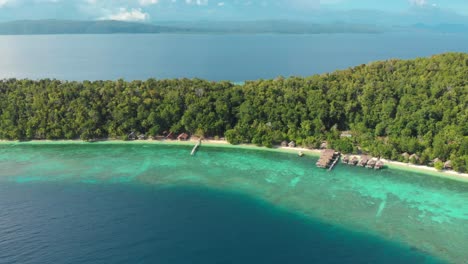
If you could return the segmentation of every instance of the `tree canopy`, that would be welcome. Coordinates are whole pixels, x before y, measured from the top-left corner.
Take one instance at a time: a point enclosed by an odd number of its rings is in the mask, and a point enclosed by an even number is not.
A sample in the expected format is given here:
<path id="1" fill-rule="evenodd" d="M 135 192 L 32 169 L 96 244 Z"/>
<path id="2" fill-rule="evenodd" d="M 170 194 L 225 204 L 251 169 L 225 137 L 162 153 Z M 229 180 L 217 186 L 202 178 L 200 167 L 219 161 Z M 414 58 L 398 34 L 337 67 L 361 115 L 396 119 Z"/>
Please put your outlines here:
<path id="1" fill-rule="evenodd" d="M 457 171 L 466 171 L 468 163 L 468 53 L 448 53 L 428 58 L 420 58 L 413 60 L 391 60 L 362 65 L 342 71 L 302 78 L 296 77 L 249 81 L 242 85 L 235 85 L 229 82 L 213 82 L 197 79 L 187 79 L 132 81 L 93 81 L 75 82 L 43 79 L 38 81 L 9 79 L 0 82 L 0 138 L 10 140 L 53 139 L 68 139 L 121 138 L 133 131 L 153 136 L 168 132 L 202 133 L 206 136 L 225 136 L 232 144 L 247 143 L 270 146 L 288 139 L 306 147 L 319 147 L 323 141 L 327 141 L 330 147 L 346 152 L 360 151 L 394 160 L 403 160 L 401 153 L 406 152 L 418 155 L 420 163 L 429 164 L 433 159 L 450 160 Z M 342 131 L 348 131 L 351 137 L 341 137 Z"/>

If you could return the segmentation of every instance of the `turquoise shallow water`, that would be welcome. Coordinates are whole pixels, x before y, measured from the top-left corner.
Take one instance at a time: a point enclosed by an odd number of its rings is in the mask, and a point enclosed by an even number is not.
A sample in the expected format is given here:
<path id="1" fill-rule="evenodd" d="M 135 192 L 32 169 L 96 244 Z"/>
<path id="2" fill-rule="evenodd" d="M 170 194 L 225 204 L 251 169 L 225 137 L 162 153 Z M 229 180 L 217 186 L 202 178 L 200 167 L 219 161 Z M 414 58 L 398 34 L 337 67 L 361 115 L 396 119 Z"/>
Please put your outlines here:
<path id="1" fill-rule="evenodd" d="M 110 144 L 106 143 L 90 144 L 27 144 L 4 144 L 0 146 L 0 182 L 21 186 L 57 182 L 64 184 L 84 184 L 90 186 L 113 185 L 122 186 L 136 184 L 147 186 L 172 187 L 206 187 L 217 190 L 245 194 L 305 218 L 317 220 L 338 227 L 364 234 L 369 234 L 434 256 L 451 263 L 467 263 L 468 255 L 466 248 L 468 241 L 468 184 L 415 173 L 393 170 L 376 171 L 339 165 L 336 169 L 331 172 L 315 168 L 315 157 L 300 158 L 290 154 L 250 150 L 204 147 L 194 156 L 190 156 L 191 146 L 172 146 L 145 144 Z"/>

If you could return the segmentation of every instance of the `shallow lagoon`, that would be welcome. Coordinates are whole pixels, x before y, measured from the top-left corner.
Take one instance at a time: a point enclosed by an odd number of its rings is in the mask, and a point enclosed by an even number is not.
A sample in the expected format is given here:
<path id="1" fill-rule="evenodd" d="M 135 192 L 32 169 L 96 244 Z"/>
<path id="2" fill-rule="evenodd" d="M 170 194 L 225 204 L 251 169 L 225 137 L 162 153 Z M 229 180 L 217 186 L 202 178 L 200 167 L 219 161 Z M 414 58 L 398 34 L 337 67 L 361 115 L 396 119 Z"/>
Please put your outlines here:
<path id="1" fill-rule="evenodd" d="M 217 197 L 232 197 L 226 200 L 236 200 L 237 195 L 249 197 L 260 204 L 258 208 L 276 208 L 274 215 L 290 214 L 301 221 L 319 223 L 327 230 L 339 230 L 341 242 L 346 234 L 364 236 L 355 240 L 363 242 L 362 246 L 370 245 L 372 240 L 387 241 L 390 251 L 397 250 L 400 262 L 415 263 L 429 263 L 435 259 L 424 259 L 421 255 L 430 254 L 446 262 L 463 263 L 468 259 L 468 253 L 465 249 L 468 242 L 468 184 L 416 173 L 388 169 L 377 171 L 340 165 L 331 172 L 315 168 L 316 157 L 299 158 L 292 154 L 240 149 L 202 147 L 194 157 L 190 156 L 191 146 L 179 146 L 144 144 L 4 144 L 0 146 L 0 183 L 6 186 L 15 186 L 17 191 L 47 184 L 59 184 L 63 189 L 72 186 L 87 186 L 92 190 L 102 186 L 112 186 L 120 188 L 176 188 L 206 188 L 220 192 Z M 334 250 L 342 253 L 347 251 L 351 262 L 358 251 L 345 249 L 353 243 L 345 243 Z M 369 254 L 369 259 L 376 258 L 393 260 L 388 254 L 373 256 Z M 311 229 L 304 225 L 303 233 L 312 234 Z M 285 225 L 271 230 L 284 229 Z M 334 241 L 329 237 L 323 241 Z M 132 199 L 130 194 L 126 199 Z M 206 208 L 199 204 L 199 208 Z"/>

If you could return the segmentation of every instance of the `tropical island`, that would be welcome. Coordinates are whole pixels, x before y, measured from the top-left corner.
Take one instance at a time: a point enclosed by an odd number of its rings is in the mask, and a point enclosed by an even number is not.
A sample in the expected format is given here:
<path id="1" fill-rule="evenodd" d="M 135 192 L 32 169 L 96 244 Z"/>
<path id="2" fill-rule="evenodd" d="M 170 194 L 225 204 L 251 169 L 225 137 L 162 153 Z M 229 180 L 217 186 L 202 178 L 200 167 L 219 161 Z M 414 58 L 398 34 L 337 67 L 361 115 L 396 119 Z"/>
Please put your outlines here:
<path id="1" fill-rule="evenodd" d="M 230 144 L 248 143 L 269 147 L 294 140 L 295 145 L 307 148 L 320 148 L 324 143 L 329 147 L 345 153 L 364 153 L 387 159 L 434 166 L 438 168 L 449 161 L 452 168 L 459 172 L 466 172 L 468 165 L 468 53 L 448 53 L 427 58 L 420 58 L 413 60 L 392 60 L 377 62 L 327 74 L 306 77 L 279 77 L 273 80 L 248 81 L 240 86 L 227 81 L 213 82 L 197 79 L 188 79 L 132 81 L 94 81 L 74 82 L 55 80 L 3 80 L 0 85 L 0 140 L 38 140 L 81 139 L 87 141 L 106 138 L 127 140 L 131 134 L 154 138 L 182 134 L 216 138 L 225 137 Z"/>

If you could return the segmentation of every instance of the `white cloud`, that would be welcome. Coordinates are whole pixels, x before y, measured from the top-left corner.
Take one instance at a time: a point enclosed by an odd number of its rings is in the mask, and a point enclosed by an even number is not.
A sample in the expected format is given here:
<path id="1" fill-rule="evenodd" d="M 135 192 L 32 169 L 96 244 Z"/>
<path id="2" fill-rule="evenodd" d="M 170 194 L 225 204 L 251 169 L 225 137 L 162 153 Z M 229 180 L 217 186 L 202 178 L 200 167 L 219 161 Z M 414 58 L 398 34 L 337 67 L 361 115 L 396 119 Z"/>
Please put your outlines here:
<path id="1" fill-rule="evenodd" d="M 419 6 L 423 6 L 427 5 L 427 0 L 409 0 L 409 2 L 413 5 Z"/>
<path id="2" fill-rule="evenodd" d="M 11 3 L 15 2 L 15 0 L 0 0 L 0 8 L 5 6 Z"/>
<path id="3" fill-rule="evenodd" d="M 144 12 L 143 12 L 141 8 L 131 8 L 133 9 L 120 8 L 118 12 L 101 18 L 103 20 L 109 19 L 110 20 L 131 21 L 144 21 L 149 20 L 150 17 L 148 13 Z"/>
<path id="4" fill-rule="evenodd" d="M 185 0 L 186 4 L 192 5 L 190 4 L 192 4 L 200 6 L 204 5 L 208 5 L 208 0 Z"/>
<path id="5" fill-rule="evenodd" d="M 139 0 L 139 4 L 143 6 L 154 5 L 159 3 L 159 0 Z"/>

